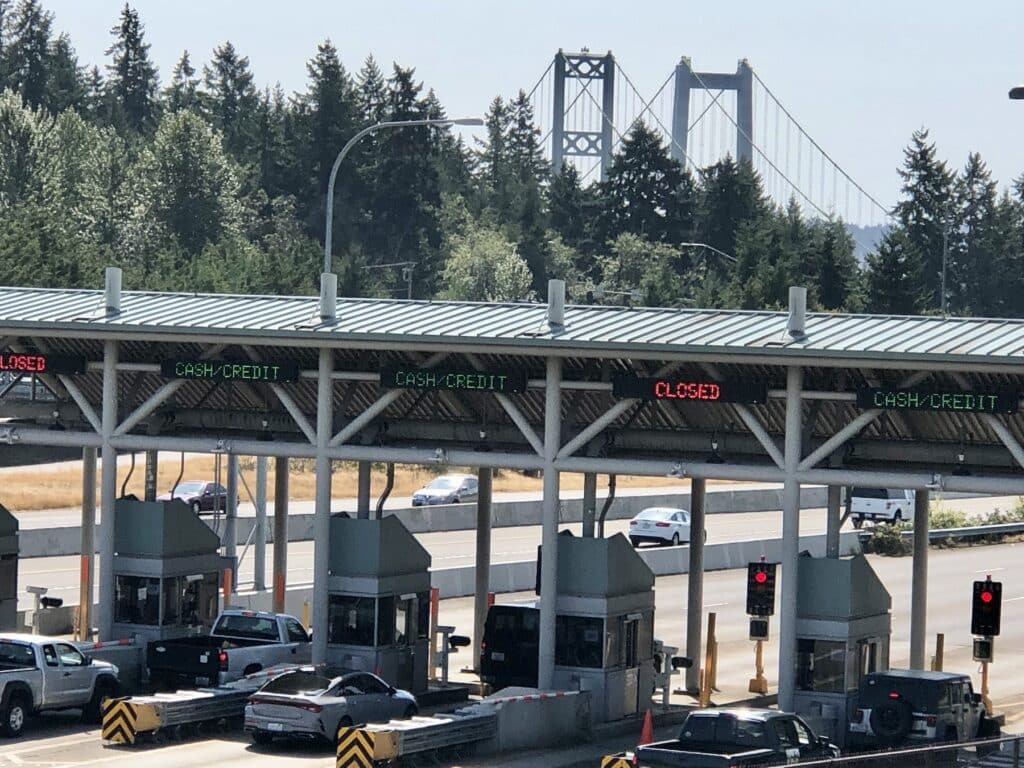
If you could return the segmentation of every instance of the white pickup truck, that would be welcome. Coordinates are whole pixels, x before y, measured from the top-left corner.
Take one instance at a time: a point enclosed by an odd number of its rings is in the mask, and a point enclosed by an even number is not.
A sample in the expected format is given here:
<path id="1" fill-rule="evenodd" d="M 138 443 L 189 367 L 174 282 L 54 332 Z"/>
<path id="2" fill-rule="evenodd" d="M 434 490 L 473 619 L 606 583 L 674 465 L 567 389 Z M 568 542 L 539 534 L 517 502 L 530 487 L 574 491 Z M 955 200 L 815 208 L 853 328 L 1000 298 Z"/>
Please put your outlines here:
<path id="1" fill-rule="evenodd" d="M 208 636 L 178 638 L 150 642 L 147 647 L 146 661 L 151 681 L 157 688 L 174 687 L 179 685 L 214 686 L 223 684 L 280 664 L 309 664 L 311 657 L 310 637 L 298 619 L 290 615 L 235 609 L 221 612 Z"/>
<path id="2" fill-rule="evenodd" d="M 97 723 L 101 716 L 101 706 L 104 698 L 117 696 L 119 691 L 118 670 L 113 664 L 93 660 L 65 640 L 29 634 L 1 634 L 0 639 L 0 733 L 9 737 L 19 736 L 29 715 L 45 711 L 81 708 L 84 720 Z"/>

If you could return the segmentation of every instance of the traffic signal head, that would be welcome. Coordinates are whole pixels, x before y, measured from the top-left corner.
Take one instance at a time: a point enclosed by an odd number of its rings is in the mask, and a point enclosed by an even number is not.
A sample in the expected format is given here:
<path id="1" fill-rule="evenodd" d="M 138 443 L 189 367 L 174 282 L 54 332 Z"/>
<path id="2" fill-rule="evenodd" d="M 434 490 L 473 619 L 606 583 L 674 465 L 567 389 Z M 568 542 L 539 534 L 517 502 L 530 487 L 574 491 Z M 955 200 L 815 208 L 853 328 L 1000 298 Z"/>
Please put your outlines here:
<path id="1" fill-rule="evenodd" d="M 990 578 L 983 581 L 974 581 L 973 592 L 971 622 L 971 633 L 976 636 L 991 637 L 999 635 L 1000 631 L 1001 605 L 1001 596 L 1002 586 L 1001 582 L 993 582 Z"/>
<path id="2" fill-rule="evenodd" d="M 766 618 L 751 618 L 749 621 L 749 640 L 767 640 L 769 633 L 769 620 Z"/>
<path id="3" fill-rule="evenodd" d="M 989 662 L 993 661 L 994 647 L 994 641 L 990 638 L 975 638 L 973 641 L 973 660 L 980 662 Z"/>
<path id="4" fill-rule="evenodd" d="M 747 593 L 747 614 L 751 616 L 770 616 L 774 614 L 776 563 L 757 562 L 748 564 Z"/>

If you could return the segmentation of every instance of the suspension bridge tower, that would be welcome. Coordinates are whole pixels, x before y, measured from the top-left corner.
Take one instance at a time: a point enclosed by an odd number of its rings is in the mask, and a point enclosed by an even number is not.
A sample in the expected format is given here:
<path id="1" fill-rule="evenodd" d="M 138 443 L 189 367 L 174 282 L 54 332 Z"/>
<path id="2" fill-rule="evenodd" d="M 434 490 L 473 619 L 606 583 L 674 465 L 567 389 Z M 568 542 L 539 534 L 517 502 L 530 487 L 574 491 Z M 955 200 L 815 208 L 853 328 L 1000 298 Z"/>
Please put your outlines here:
<path id="1" fill-rule="evenodd" d="M 580 53 L 565 53 L 560 49 L 555 56 L 553 65 L 554 79 L 552 112 L 553 118 L 551 137 L 552 168 L 555 173 L 560 172 L 566 157 L 594 157 L 600 159 L 601 179 L 605 178 L 613 150 L 615 59 L 610 51 L 603 56 L 590 54 L 586 49 Z M 578 81 L 580 86 L 575 89 L 576 97 L 566 107 L 567 81 Z M 593 84 L 599 92 L 599 97 L 590 91 Z M 597 116 L 596 126 L 594 118 L 596 110 Z"/>
<path id="2" fill-rule="evenodd" d="M 740 60 L 735 73 L 700 73 L 693 71 L 689 57 L 682 57 L 675 69 L 674 80 L 674 93 L 671 135 L 671 150 L 673 158 L 685 166 L 687 151 L 687 137 L 690 127 L 690 94 L 691 90 L 720 91 L 736 91 L 736 159 L 753 163 L 753 72 L 747 60 Z"/>

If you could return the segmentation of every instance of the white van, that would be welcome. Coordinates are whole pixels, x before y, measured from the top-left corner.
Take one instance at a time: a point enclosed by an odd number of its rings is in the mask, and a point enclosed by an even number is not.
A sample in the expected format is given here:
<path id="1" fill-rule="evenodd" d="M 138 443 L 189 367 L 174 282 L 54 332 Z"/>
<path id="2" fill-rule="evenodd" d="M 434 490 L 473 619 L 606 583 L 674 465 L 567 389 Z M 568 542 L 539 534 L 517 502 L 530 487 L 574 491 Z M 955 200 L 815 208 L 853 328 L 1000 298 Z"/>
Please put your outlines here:
<path id="1" fill-rule="evenodd" d="M 914 507 L 914 492 L 910 490 L 858 487 L 852 487 L 850 495 L 850 513 L 854 526 L 859 528 L 865 520 L 895 523 L 912 519 Z"/>

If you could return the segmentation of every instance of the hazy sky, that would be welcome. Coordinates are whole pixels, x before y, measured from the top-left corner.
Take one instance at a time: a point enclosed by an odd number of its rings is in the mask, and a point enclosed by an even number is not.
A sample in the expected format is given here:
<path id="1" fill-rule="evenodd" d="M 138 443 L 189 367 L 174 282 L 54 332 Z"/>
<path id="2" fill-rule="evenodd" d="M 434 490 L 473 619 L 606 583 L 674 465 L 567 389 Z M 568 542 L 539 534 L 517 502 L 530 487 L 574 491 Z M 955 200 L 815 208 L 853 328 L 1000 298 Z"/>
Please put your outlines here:
<path id="1" fill-rule="evenodd" d="M 483 114 L 493 96 L 532 87 L 558 50 L 611 51 L 642 92 L 653 95 L 683 54 L 701 71 L 732 71 L 743 57 L 808 131 L 864 187 L 888 205 L 897 199 L 900 155 L 914 128 L 927 126 L 942 155 L 959 168 L 970 151 L 979 151 L 1003 185 L 1024 171 L 1024 102 L 1007 99 L 1008 87 L 1024 82 L 1024 2 L 1020 0 L 864 0 L 855 3 L 832 0 L 773 0 L 769 2 L 604 2 L 421 0 L 374 2 L 238 0 L 136 0 L 163 83 L 185 47 L 198 68 L 217 44 L 229 39 L 249 58 L 260 86 L 279 82 L 289 92 L 304 88 L 307 62 L 319 41 L 330 36 L 352 73 L 371 52 L 384 67 L 394 61 L 416 68 L 418 77 L 435 90 L 450 115 Z M 70 33 L 83 63 L 106 63 L 104 53 L 123 1 L 114 0 L 42 0 L 56 15 L 56 29 Z"/>

